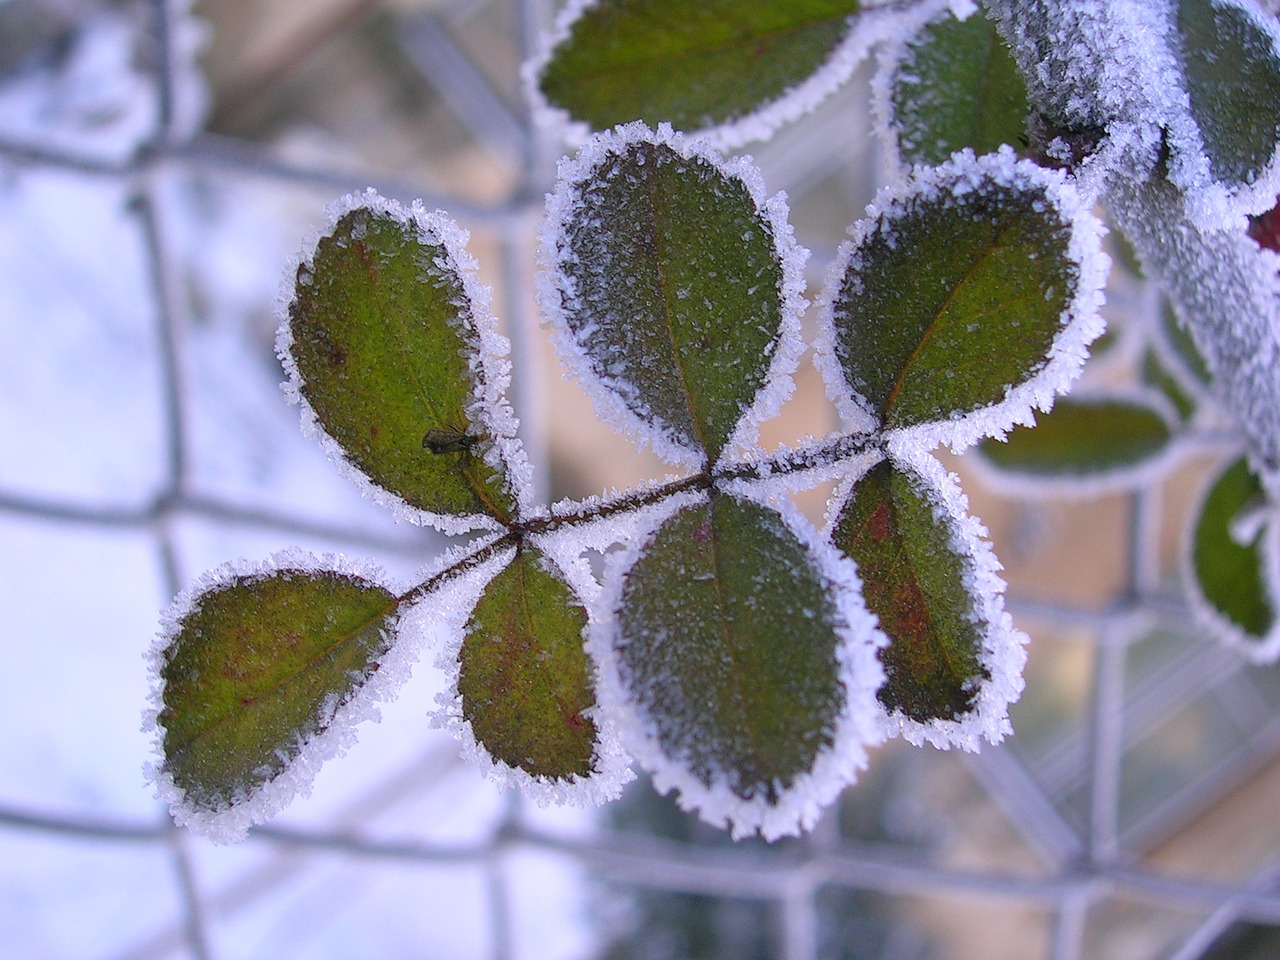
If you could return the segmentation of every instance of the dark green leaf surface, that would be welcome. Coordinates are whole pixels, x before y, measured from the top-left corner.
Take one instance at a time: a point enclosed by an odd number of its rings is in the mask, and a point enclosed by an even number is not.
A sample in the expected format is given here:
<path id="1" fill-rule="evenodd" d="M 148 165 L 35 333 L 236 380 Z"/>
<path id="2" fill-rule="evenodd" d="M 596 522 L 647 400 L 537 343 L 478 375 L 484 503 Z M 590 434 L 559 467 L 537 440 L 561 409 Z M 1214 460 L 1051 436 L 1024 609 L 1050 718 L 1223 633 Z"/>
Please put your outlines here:
<path id="1" fill-rule="evenodd" d="M 616 642 L 622 683 L 654 728 L 662 753 L 709 786 L 722 782 L 741 799 L 766 798 L 769 802 L 811 768 L 819 752 L 829 745 L 845 696 L 837 659 L 836 611 L 825 580 L 805 548 L 775 511 L 721 494 L 708 503 L 685 507 L 661 525 L 624 579 Z"/>
<path id="2" fill-rule="evenodd" d="M 887 710 L 897 710 L 919 722 L 957 719 L 972 709 L 979 683 L 989 675 L 980 660 L 984 625 L 974 621 L 975 602 L 966 585 L 965 562 L 952 548 L 950 525 L 937 520 L 917 477 L 884 460 L 859 481 L 840 513 L 832 533 L 835 544 L 856 562 L 863 581 L 863 596 L 868 609 L 877 616 L 891 644 L 878 653 L 887 675 L 878 697 Z"/>
<path id="3" fill-rule="evenodd" d="M 1181 41 L 1181 58 L 1194 119 L 1200 129 L 1212 173 L 1219 180 L 1232 185 L 1251 184 L 1270 165 L 1280 141 L 1280 63 L 1271 38 L 1241 10 L 1234 5 L 1204 0 L 1179 0 L 1177 26 Z"/>
<path id="4" fill-rule="evenodd" d="M 1275 614 L 1264 584 L 1259 540 L 1242 546 L 1231 536 L 1230 527 L 1242 511 L 1261 504 L 1262 489 L 1242 458 L 1230 465 L 1212 485 L 1195 526 L 1192 548 L 1192 569 L 1202 594 L 1218 613 L 1248 635 L 1261 639 L 1273 628 Z"/>
<path id="5" fill-rule="evenodd" d="M 661 422 L 680 446 L 716 459 L 765 380 L 780 335 L 782 269 L 771 230 L 745 186 L 699 158 L 686 159 L 665 144 L 640 142 L 605 157 L 587 182 L 580 184 L 581 206 L 566 225 L 560 255 L 563 271 L 572 278 L 576 294 L 565 303 L 565 321 L 583 349 L 594 374 L 643 420 Z"/>
<path id="6" fill-rule="evenodd" d="M 534 777 L 560 780 L 591 775 L 598 733 L 594 721 L 585 714 L 596 705 L 592 669 L 584 650 L 585 609 L 562 577 L 549 569 L 545 560 L 534 547 L 525 544 L 513 561 L 487 585 L 468 623 L 459 656 L 458 688 L 462 703 L 462 713 L 478 742 L 495 758 Z"/>
<path id="7" fill-rule="evenodd" d="M 574 22 L 568 39 L 557 48 L 539 78 L 539 86 L 547 101 L 598 131 L 637 119 L 654 126 L 665 121 L 682 130 L 696 130 L 742 118 L 776 100 L 824 64 L 851 29 L 850 19 L 861 7 L 856 0 L 716 0 L 601 0 Z"/>
<path id="8" fill-rule="evenodd" d="M 890 78 L 890 103 L 898 133 L 899 151 L 904 163 L 942 164 L 953 152 L 969 146 L 977 155 L 993 152 L 1005 143 L 1018 150 L 1026 132 L 1028 109 L 1026 85 L 1007 47 L 991 20 L 976 12 L 962 21 L 949 14 L 925 25 L 911 42 Z"/>
<path id="9" fill-rule="evenodd" d="M 1079 280 L 1078 268 L 1068 257 L 1071 228 L 1051 207 L 1041 186 L 1009 186 L 988 181 L 958 196 L 945 188 L 933 195 L 917 194 L 905 200 L 901 212 L 881 220 L 856 250 L 841 280 L 833 306 L 837 356 L 853 388 L 892 429 L 945 420 L 1002 401 L 1008 388 L 1030 379 L 1043 368 Z"/>
<path id="10" fill-rule="evenodd" d="M 1058 400 L 1051 412 L 1038 414 L 1035 427 L 1015 426 L 1004 443 L 993 439 L 984 441 L 981 446 L 982 456 L 998 467 L 1016 473 L 1047 477 L 1067 476 L 1085 477 L 1137 466 L 1161 454 L 1168 447 L 1171 437 L 1168 421 L 1155 408 L 1130 398 L 1114 398 L 1082 400 L 1066 397 Z"/>
<path id="11" fill-rule="evenodd" d="M 396 599 L 385 589 L 354 576 L 330 572 L 281 570 L 272 574 L 240 577 L 209 590 L 182 621 L 160 669 L 165 691 L 159 720 L 163 730 L 163 767 L 193 807 L 216 811 L 248 795 L 284 771 L 301 751 L 305 742 L 326 728 L 336 707 L 347 701 L 371 677 L 389 646 Z"/>
<path id="12" fill-rule="evenodd" d="M 348 212 L 319 243 L 311 262 L 300 266 L 288 320 L 293 341 L 290 350 L 302 379 L 301 391 L 326 431 L 361 472 L 414 507 L 439 514 L 485 514 L 508 521 L 514 508 L 508 485 L 480 456 L 489 440 L 475 435 L 466 413 L 475 390 L 468 358 L 478 351 L 478 337 L 463 286 L 443 245 L 415 225 L 365 207 Z"/>

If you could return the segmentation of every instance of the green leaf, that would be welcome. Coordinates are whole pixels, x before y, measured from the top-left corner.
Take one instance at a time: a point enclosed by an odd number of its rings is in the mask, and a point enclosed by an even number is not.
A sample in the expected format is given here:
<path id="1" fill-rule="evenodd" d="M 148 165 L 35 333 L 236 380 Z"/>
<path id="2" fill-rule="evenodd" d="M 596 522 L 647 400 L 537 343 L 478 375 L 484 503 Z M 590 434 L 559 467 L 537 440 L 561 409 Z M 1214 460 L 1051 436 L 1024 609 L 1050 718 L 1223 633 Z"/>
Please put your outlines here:
<path id="1" fill-rule="evenodd" d="M 768 378 L 771 361 L 781 342 L 786 281 L 773 225 L 744 182 L 697 155 L 686 155 L 682 138 L 664 142 L 637 126 L 601 140 L 607 148 L 578 183 L 565 184 L 570 205 L 554 241 L 560 291 L 559 313 L 577 347 L 568 351 L 575 363 L 583 353 L 593 379 L 648 430 L 654 430 L 683 450 L 715 462 Z"/>
<path id="2" fill-rule="evenodd" d="M 459 655 L 458 687 L 463 715 L 478 742 L 498 760 L 533 777 L 554 780 L 589 777 L 593 772 L 598 731 L 591 715 L 596 703 L 591 664 L 583 648 L 587 617 L 584 607 L 560 574 L 536 548 L 525 543 L 508 566 L 487 584 L 468 622 Z"/>
<path id="3" fill-rule="evenodd" d="M 887 676 L 878 697 L 888 711 L 898 710 L 915 721 L 955 720 L 972 711 L 980 683 L 990 676 L 982 661 L 983 638 L 987 625 L 975 619 L 976 602 L 969 589 L 965 559 L 954 550 L 951 524 L 938 520 L 925 490 L 915 476 L 885 460 L 860 479 L 839 514 L 833 530 L 833 543 L 858 564 L 866 607 L 877 616 L 890 642 L 879 654 Z"/>
<path id="4" fill-rule="evenodd" d="M 328 436 L 338 443 L 346 459 L 371 480 L 419 510 L 445 515 L 482 514 L 510 521 L 515 505 L 508 480 L 483 457 L 493 442 L 489 425 L 468 415 L 485 389 L 481 338 L 462 274 L 440 235 L 440 226 L 423 217 L 363 206 L 345 213 L 318 243 L 311 259 L 299 265 L 294 295 L 288 309 L 286 347 L 298 374 L 298 389 Z"/>
<path id="5" fill-rule="evenodd" d="M 1170 425 L 1159 409 L 1134 397 L 1099 396 L 1085 399 L 1074 397 L 1060 398 L 1049 413 L 1039 415 L 1034 427 L 1016 427 L 1004 442 L 991 439 L 983 442 L 980 449 L 984 458 L 997 467 L 1010 472 L 1039 477 L 1088 477 L 1136 467 L 1156 458 L 1167 449 L 1171 439 Z"/>
<path id="6" fill-rule="evenodd" d="M 1230 185 L 1249 185 L 1259 178 L 1274 161 L 1280 141 L 1280 62 L 1274 37 L 1260 26 L 1261 10 L 1254 17 L 1235 4 L 1206 0 L 1179 0 L 1177 14 L 1180 54 L 1193 116 L 1199 128 L 1213 177 Z"/>
<path id="7" fill-rule="evenodd" d="M 1202 504 L 1193 533 L 1191 567 L 1199 592 L 1218 615 L 1252 638 L 1264 638 L 1275 624 L 1275 611 L 1264 582 L 1260 530 L 1249 543 L 1240 543 L 1232 534 L 1232 527 L 1244 511 L 1258 507 L 1263 501 L 1263 490 L 1243 458 L 1229 465 L 1211 486 Z"/>
<path id="8" fill-rule="evenodd" d="M 663 762 L 676 765 L 707 788 L 724 787 L 741 799 L 776 803 L 780 793 L 813 768 L 818 755 L 832 744 L 833 730 L 848 695 L 840 678 L 838 616 L 829 585 L 805 547 L 777 513 L 753 502 L 716 494 L 707 502 L 684 507 L 660 525 L 625 576 L 617 618 L 616 650 L 622 684 L 649 727 Z"/>
<path id="9" fill-rule="evenodd" d="M 387 590 L 357 576 L 327 571 L 280 569 L 271 573 L 236 576 L 204 593 L 178 623 L 159 667 L 164 690 L 159 719 L 162 730 L 162 771 L 170 776 L 190 808 L 215 812 L 245 800 L 288 768 L 310 740 L 327 729 L 334 715 L 373 676 L 391 643 L 397 600 Z"/>
<path id="10" fill-rule="evenodd" d="M 1008 49 L 991 20 L 976 12 L 961 21 L 949 12 L 925 25 L 908 43 L 888 79 L 891 122 L 897 129 L 898 152 L 905 163 L 940 164 L 955 151 L 968 147 L 978 154 L 993 152 L 1005 143 L 1019 150 L 1026 137 L 1029 110 L 1026 85 Z"/>
<path id="11" fill-rule="evenodd" d="M 1080 343 L 1088 342 L 1093 318 L 1076 312 L 1083 272 L 1072 254 L 1073 224 L 1056 201 L 1049 175 L 1027 162 L 1014 165 L 1010 152 L 975 159 L 962 153 L 880 207 L 879 215 L 858 225 L 854 241 L 841 252 L 847 259 L 830 302 L 835 356 L 846 381 L 867 408 L 891 429 L 950 420 L 1000 403 L 1018 387 L 1036 380 L 1027 397 L 1061 388 L 1072 370 L 1051 368 L 1050 355 L 1055 341 L 1075 318 Z M 978 433 L 992 433 L 1018 418 L 1012 414 Z"/>
<path id="12" fill-rule="evenodd" d="M 603 0 L 583 8 L 541 72 L 537 84 L 546 101 L 597 131 L 638 119 L 654 126 L 665 121 L 680 129 L 693 131 L 745 118 L 780 98 L 824 65 L 851 31 L 861 4 L 856 0 L 705 0 L 695 3 L 678 0 Z"/>

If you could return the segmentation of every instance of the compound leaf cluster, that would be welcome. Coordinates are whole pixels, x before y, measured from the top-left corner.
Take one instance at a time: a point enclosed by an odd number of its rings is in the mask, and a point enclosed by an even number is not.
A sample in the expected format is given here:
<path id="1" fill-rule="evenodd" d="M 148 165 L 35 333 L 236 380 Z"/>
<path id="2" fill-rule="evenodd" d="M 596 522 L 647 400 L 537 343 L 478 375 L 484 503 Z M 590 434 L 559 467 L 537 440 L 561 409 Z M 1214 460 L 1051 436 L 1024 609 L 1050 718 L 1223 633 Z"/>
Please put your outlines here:
<path id="1" fill-rule="evenodd" d="M 471 537 L 401 589 L 331 558 L 278 558 L 259 568 L 226 567 L 174 603 L 155 651 L 157 780 L 180 820 L 225 840 L 272 814 L 401 679 L 429 621 L 444 629 L 438 660 L 451 675 L 439 718 L 483 766 L 545 801 L 612 798 L 637 763 L 708 821 L 772 838 L 810 827 L 885 736 L 973 750 L 1008 733 L 1007 707 L 1021 693 L 1024 638 L 1005 613 L 999 565 L 958 484 L 932 452 L 978 445 L 991 473 L 1045 489 L 1129 486 L 1178 451 L 1178 431 L 1228 410 L 1241 421 L 1245 449 L 1210 485 L 1189 537 L 1187 572 L 1204 619 L 1260 658 L 1280 653 L 1275 614 L 1277 551 L 1270 501 L 1280 487 L 1280 387 L 1274 381 L 1280 261 L 1243 229 L 1280 191 L 1280 29 L 1243 0 L 1118 0 L 1114 3 L 928 0 L 867 6 L 857 0 L 774 0 L 697 4 L 650 0 L 573 0 L 527 74 L 532 94 L 583 146 L 561 164 L 541 233 L 539 303 L 558 350 L 605 420 L 685 472 L 605 499 L 538 505 L 506 393 L 506 351 L 460 230 L 449 218 L 365 194 L 344 199 L 297 268 L 279 340 L 291 396 L 333 457 L 374 497 L 412 520 Z M 757 428 L 781 409 L 804 350 L 805 265 L 782 195 L 768 196 L 751 160 L 719 153 L 793 120 L 839 86 L 878 43 L 877 114 L 894 175 L 836 253 L 817 307 L 815 359 L 843 426 L 835 434 L 766 453 Z M 1107 268 L 1095 203 L 1104 201 L 1174 308 L 1134 334 L 1150 390 L 1094 393 L 1057 405 L 1103 330 L 1099 310 Z M 816 530 L 788 500 L 792 492 L 837 479 L 826 527 Z M 601 578 L 583 558 L 587 547 L 608 554 Z"/>

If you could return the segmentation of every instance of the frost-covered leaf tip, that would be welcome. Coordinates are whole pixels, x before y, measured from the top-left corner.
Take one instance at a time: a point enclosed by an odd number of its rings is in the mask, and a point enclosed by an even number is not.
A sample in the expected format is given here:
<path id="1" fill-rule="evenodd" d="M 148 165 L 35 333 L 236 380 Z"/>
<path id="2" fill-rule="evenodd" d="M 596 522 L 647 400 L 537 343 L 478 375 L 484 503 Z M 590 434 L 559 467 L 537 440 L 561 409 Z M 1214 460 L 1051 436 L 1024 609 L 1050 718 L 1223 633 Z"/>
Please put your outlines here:
<path id="1" fill-rule="evenodd" d="M 857 595 L 850 568 L 841 572 L 840 559 L 800 532 L 799 522 L 753 501 L 719 493 L 674 511 L 611 572 L 613 622 L 602 631 L 603 660 L 612 665 L 614 708 L 625 720 L 626 743 L 662 790 L 676 789 L 680 803 L 714 824 L 729 824 L 737 837 L 759 830 L 767 839 L 807 828 L 864 763 L 864 744 L 876 738 L 874 692 L 884 675 L 873 657 L 878 636 Z"/>
<path id="2" fill-rule="evenodd" d="M 496 333 L 488 309 L 488 293 L 473 280 L 474 264 L 464 250 L 465 233 L 441 215 L 405 209 L 370 192 L 345 199 L 332 212 L 333 221 L 300 264 L 279 339 L 279 349 L 290 377 L 289 396 L 303 401 L 305 421 L 322 429 L 330 453 L 374 485 L 373 496 L 411 517 L 453 531 L 511 521 L 527 467 L 514 435 L 516 425 L 502 394 L 507 378 L 506 341 Z"/>
<path id="3" fill-rule="evenodd" d="M 1098 310 L 1109 260 L 1100 247 L 1102 228 L 1061 174 L 1018 159 L 1008 147 L 998 152 L 977 158 L 965 150 L 938 168 L 917 167 L 907 184 L 882 191 L 839 254 L 824 299 L 821 363 L 833 399 L 850 419 L 870 419 L 890 430 L 912 429 L 926 443 L 946 442 L 956 450 L 983 436 L 999 435 L 1015 423 L 1029 421 L 1033 407 L 1047 408 L 1079 371 L 1090 343 L 1103 329 Z"/>
<path id="4" fill-rule="evenodd" d="M 295 557 L 286 565 L 255 570 L 221 569 L 197 587 L 197 593 L 179 598 L 167 616 L 167 627 L 153 656 L 158 700 L 154 717 L 160 757 L 153 773 L 163 796 L 170 801 L 177 821 L 219 839 L 238 839 L 251 823 L 260 822 L 309 784 L 319 761 L 341 750 L 351 736 L 349 713 L 362 690 L 366 700 L 382 662 L 392 645 L 398 601 L 387 589 L 363 575 L 329 570 Z"/>
<path id="5" fill-rule="evenodd" d="M 865 54 L 879 19 L 858 0 L 708 0 L 694 4 L 680 0 L 573 0 L 563 9 L 546 53 L 530 70 L 534 96 L 572 122 L 581 135 L 638 119 L 654 126 L 664 121 L 681 130 L 708 134 L 720 147 L 732 147 L 769 134 L 779 124 L 802 115 L 847 79 Z"/>
<path id="6" fill-rule="evenodd" d="M 563 163 L 543 235 L 541 303 L 563 357 L 595 399 L 603 419 L 619 423 L 666 458 L 695 468 L 717 460 L 730 444 L 752 441 L 755 422 L 775 411 L 790 391 L 789 375 L 801 348 L 798 316 L 807 304 L 802 296 L 804 252 L 795 245 L 781 197 L 767 199 L 758 173 L 748 160 L 723 161 L 706 147 L 662 126 L 656 133 L 638 122 L 597 136 L 571 161 Z"/>

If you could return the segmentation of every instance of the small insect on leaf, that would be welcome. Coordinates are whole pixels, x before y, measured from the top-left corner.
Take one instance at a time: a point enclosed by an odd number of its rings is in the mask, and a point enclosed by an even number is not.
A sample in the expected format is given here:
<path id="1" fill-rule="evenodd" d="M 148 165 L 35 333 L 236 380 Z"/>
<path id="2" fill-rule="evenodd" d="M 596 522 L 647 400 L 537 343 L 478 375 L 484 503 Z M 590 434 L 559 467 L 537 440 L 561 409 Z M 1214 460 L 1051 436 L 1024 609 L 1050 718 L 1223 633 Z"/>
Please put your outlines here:
<path id="1" fill-rule="evenodd" d="M 469 453 L 479 438 L 470 435 L 451 427 L 429 429 L 423 437 L 422 446 L 433 454 Z"/>

